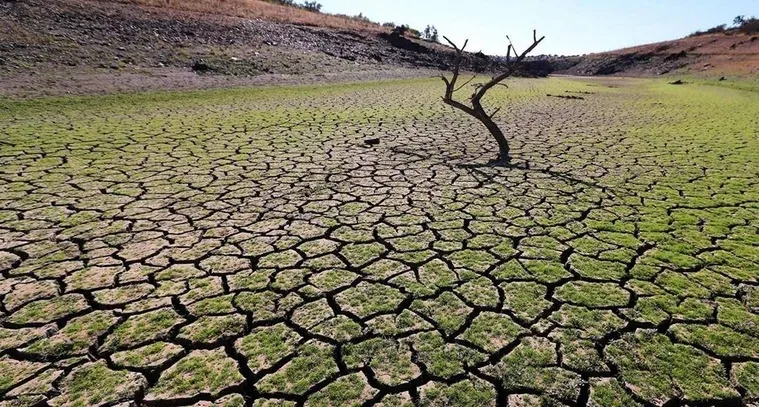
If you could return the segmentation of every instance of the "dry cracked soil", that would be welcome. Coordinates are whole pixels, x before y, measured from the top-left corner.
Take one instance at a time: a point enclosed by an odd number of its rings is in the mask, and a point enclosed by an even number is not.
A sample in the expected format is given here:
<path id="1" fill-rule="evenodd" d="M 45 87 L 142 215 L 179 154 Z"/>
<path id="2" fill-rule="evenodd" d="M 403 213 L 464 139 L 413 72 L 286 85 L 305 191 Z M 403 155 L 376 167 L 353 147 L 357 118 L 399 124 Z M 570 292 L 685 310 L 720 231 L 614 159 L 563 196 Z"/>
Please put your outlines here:
<path id="1" fill-rule="evenodd" d="M 757 93 L 700 84 L 675 87 L 656 80 L 519 79 L 489 96 L 487 105 L 504 107 L 497 118 L 512 139 L 514 162 L 509 168 L 488 166 L 495 144 L 478 125 L 441 104 L 441 81 L 429 79 L 355 84 L 0 101 L 0 406 L 538 406 L 659 406 L 758 405 L 759 389 L 759 97 Z M 582 95 L 583 99 L 554 98 L 548 95 Z"/>

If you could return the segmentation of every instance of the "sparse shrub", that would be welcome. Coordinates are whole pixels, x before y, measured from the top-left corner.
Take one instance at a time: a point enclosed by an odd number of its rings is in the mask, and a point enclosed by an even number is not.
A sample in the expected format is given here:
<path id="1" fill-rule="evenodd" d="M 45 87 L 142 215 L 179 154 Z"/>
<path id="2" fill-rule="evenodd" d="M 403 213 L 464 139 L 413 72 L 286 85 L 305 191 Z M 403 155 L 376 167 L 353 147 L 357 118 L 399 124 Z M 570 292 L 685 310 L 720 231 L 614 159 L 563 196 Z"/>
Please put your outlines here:
<path id="1" fill-rule="evenodd" d="M 409 29 L 410 29 L 408 25 L 403 24 L 401 25 L 395 26 L 393 30 L 393 34 L 401 36 L 404 36 L 408 33 Z"/>
<path id="2" fill-rule="evenodd" d="M 732 28 L 728 28 L 726 23 L 716 26 L 704 31 L 699 30 L 688 36 L 693 37 L 709 34 L 726 33 L 732 33 L 736 32 L 750 34 L 759 32 L 759 20 L 755 17 L 746 18 L 744 15 L 739 15 L 734 18 Z"/>
<path id="3" fill-rule="evenodd" d="M 438 32 L 438 31 L 435 26 L 427 25 L 427 26 L 423 32 L 422 37 L 424 39 L 428 41 L 437 42 L 439 41 Z"/>
<path id="4" fill-rule="evenodd" d="M 319 3 L 315 1 L 307 1 L 303 4 L 302 8 L 308 11 L 314 12 L 318 12 L 317 13 L 321 11 L 322 5 Z"/>
<path id="5" fill-rule="evenodd" d="M 271 3 L 278 4 L 286 6 L 297 6 L 297 4 L 295 2 L 295 0 L 264 0 Z"/>
<path id="6" fill-rule="evenodd" d="M 368 17 L 363 15 L 363 13 L 359 13 L 358 15 L 351 17 L 352 19 L 365 22 L 370 23 L 372 22 Z"/>
<path id="7" fill-rule="evenodd" d="M 704 31 L 697 31 L 688 36 L 693 37 L 710 34 L 724 33 L 727 29 L 727 24 L 722 24 L 717 26 L 716 26 Z"/>
<path id="8" fill-rule="evenodd" d="M 292 7 L 300 8 L 309 11 L 313 12 L 317 12 L 317 13 L 321 11 L 322 5 L 315 1 L 306 1 L 301 5 L 295 2 L 297 0 L 263 0 L 270 3 L 272 3 Z"/>
<path id="9" fill-rule="evenodd" d="M 710 34 L 721 33 L 725 31 L 727 27 L 727 25 L 726 24 L 722 24 L 711 28 L 706 31 L 706 34 Z"/>
<path id="10" fill-rule="evenodd" d="M 727 29 L 727 24 L 721 24 L 719 25 L 711 28 L 705 31 L 700 31 L 702 30 L 697 31 L 690 35 L 688 36 L 691 37 L 697 37 L 700 35 L 713 34 L 717 34 L 725 32 Z"/>
<path id="11" fill-rule="evenodd" d="M 750 34 L 759 33 L 759 20 L 755 17 L 750 17 L 752 18 L 745 19 L 742 23 L 739 28 L 738 27 L 739 32 Z"/>

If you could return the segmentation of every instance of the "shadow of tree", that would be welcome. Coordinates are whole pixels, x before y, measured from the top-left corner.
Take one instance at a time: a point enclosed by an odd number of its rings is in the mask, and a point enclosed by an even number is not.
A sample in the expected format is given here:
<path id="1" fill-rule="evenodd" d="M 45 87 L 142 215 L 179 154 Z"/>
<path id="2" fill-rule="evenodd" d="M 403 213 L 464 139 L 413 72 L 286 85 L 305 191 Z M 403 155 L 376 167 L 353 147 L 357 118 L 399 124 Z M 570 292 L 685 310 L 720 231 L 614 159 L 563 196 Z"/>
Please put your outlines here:
<path id="1" fill-rule="evenodd" d="M 502 169 L 545 174 L 552 178 L 561 180 L 570 185 L 582 185 L 604 191 L 613 192 L 616 188 L 609 185 L 603 185 L 594 180 L 587 178 L 583 179 L 569 173 L 552 170 L 548 167 L 531 165 L 530 161 L 516 162 L 504 162 L 491 160 L 486 163 L 454 163 L 451 159 L 445 160 L 443 156 L 432 155 L 406 149 L 402 147 L 397 146 L 389 149 L 394 153 L 402 154 L 418 158 L 420 160 L 428 160 L 437 165 L 443 165 L 453 168 L 464 169 L 470 175 L 481 183 L 485 184 L 500 183 L 498 179 L 505 174 L 497 169 Z M 485 171 L 488 169 L 493 169 L 493 171 Z"/>

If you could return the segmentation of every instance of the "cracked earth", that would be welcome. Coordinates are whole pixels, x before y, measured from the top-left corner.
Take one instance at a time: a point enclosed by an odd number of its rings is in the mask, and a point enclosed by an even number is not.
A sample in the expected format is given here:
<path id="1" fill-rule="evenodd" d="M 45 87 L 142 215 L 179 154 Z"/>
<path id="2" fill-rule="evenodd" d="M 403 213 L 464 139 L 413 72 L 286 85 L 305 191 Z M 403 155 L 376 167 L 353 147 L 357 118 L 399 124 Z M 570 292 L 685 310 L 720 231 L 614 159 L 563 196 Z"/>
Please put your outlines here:
<path id="1" fill-rule="evenodd" d="M 756 405 L 759 401 L 759 191 L 758 94 L 706 86 L 672 87 L 652 80 L 584 80 L 518 80 L 492 94 L 487 104 L 505 106 L 499 120 L 513 139 L 513 167 L 487 167 L 496 145 L 479 126 L 442 105 L 440 81 L 418 80 L 350 85 L 91 97 L 5 103 L 0 125 L 0 406 L 289 406 L 649 406 Z M 583 101 L 554 98 L 546 94 L 583 94 Z M 380 138 L 380 146 L 366 147 L 366 138 Z"/>

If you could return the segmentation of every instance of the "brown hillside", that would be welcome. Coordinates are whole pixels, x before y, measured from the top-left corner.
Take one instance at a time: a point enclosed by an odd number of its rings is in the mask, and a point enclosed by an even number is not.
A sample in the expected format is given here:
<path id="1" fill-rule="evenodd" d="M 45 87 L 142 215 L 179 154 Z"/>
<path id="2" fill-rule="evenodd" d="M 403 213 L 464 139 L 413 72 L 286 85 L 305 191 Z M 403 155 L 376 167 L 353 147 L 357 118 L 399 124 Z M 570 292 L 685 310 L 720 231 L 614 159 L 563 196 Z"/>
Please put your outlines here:
<path id="1" fill-rule="evenodd" d="M 702 76 L 759 76 L 759 35 L 753 34 L 727 33 L 703 35 L 663 42 L 631 47 L 613 51 L 588 55 L 575 59 L 569 68 L 564 67 L 559 69 L 559 73 L 582 75 L 621 75 L 638 76 L 672 74 L 694 74 Z"/>
<path id="2" fill-rule="evenodd" d="M 389 32 L 388 28 L 360 19 L 321 13 L 310 12 L 302 9 L 275 4 L 259 0 L 204 0 L 200 1 L 194 0 L 114 0 L 121 3 L 194 12 L 208 14 L 214 14 L 245 18 L 257 18 L 284 23 L 320 27 L 378 32 Z"/>
<path id="3" fill-rule="evenodd" d="M 450 49 L 440 44 L 392 34 L 386 28 L 353 18 L 323 14 L 251 0 L 113 0 L 16 0 L 0 2 L 0 88 L 0 95 L 25 95 L 195 88 L 257 84 L 304 83 L 433 75 L 438 70 L 448 68 L 455 55 Z M 466 54 L 463 67 L 467 70 L 487 73 L 500 68 L 499 63 L 481 54 Z"/>

